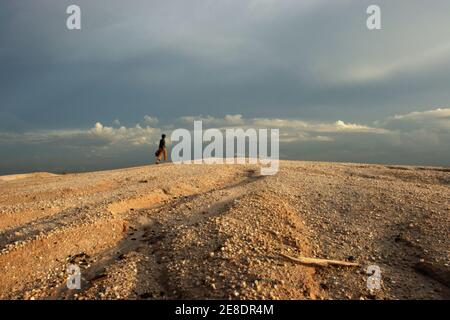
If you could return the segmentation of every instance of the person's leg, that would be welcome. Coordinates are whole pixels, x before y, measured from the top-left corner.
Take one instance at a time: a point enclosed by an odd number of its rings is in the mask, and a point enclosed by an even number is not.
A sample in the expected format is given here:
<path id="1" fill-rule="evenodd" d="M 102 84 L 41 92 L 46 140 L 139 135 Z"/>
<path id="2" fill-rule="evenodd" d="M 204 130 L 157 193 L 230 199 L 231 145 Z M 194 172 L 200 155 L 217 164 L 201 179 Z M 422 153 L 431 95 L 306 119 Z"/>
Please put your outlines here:
<path id="1" fill-rule="evenodd" d="M 164 161 L 167 161 L 168 156 L 167 151 L 167 149 L 165 148 L 163 149 Z"/>
<path id="2" fill-rule="evenodd" d="M 161 150 L 159 149 L 156 156 L 156 164 L 158 164 L 160 162 L 162 154 Z"/>

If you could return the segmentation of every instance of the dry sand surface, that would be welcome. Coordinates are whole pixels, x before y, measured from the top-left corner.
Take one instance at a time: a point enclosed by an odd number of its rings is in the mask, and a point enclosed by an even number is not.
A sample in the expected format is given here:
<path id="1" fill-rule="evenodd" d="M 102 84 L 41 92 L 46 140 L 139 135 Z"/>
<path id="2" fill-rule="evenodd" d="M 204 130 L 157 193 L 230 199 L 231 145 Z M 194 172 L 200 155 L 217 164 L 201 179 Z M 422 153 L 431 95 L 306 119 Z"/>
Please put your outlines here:
<path id="1" fill-rule="evenodd" d="M 450 193 L 450 170 L 445 168 L 399 167 L 391 166 L 282 161 L 276 176 L 259 176 L 259 168 L 251 165 L 177 165 L 169 164 L 90 173 L 57 175 L 43 173 L 0 177 L 0 298 L 5 299 L 419 299 L 449 299 L 450 281 L 449 267 Z M 281 254 L 293 257 L 323 258 L 360 263 L 358 267 L 327 266 L 323 267 L 299 264 L 285 258 Z M 82 290 L 69 290 L 66 286 L 66 268 L 69 263 L 80 265 L 82 272 Z M 380 266 L 382 274 L 381 290 L 368 290 L 366 269 L 369 265 Z"/>

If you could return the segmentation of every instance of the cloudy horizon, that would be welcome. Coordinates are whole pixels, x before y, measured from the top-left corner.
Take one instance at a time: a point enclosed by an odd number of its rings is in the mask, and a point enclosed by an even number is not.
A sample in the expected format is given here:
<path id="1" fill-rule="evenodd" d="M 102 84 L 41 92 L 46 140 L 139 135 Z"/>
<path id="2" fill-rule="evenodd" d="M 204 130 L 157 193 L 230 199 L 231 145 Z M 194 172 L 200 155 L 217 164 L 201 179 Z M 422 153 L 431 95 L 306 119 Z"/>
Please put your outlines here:
<path id="1" fill-rule="evenodd" d="M 201 119 L 206 127 L 280 128 L 280 155 L 281 159 L 447 166 L 450 160 L 450 2 L 437 0 L 430 4 L 420 1 L 294 0 L 162 1 L 76 1 L 82 11 L 82 30 L 70 31 L 65 28 L 66 9 L 73 1 L 27 0 L 0 4 L 0 174 L 36 171 L 85 171 L 124 167 L 152 163 L 154 150 L 160 135 L 177 128 L 192 128 L 194 120 Z M 366 7 L 377 3 L 382 9 L 382 30 L 370 31 L 366 28 Z"/>

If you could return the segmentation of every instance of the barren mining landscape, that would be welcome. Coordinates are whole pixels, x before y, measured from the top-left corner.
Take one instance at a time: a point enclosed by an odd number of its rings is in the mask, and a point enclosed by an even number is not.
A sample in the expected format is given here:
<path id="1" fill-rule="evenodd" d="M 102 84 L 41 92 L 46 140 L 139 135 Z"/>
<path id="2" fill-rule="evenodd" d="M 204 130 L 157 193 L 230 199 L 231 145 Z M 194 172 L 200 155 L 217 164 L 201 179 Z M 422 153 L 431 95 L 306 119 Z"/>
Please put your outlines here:
<path id="1" fill-rule="evenodd" d="M 97 172 L 59 175 L 40 173 L 0 177 L 0 299 L 11 299 L 448 299 L 450 295 L 449 257 L 450 203 L 450 169 L 444 168 L 282 161 L 277 175 L 260 177 L 258 167 L 253 165 L 179 165 L 167 164 Z M 68 290 L 66 284 L 68 264 L 78 264 L 82 273 L 81 290 Z M 380 290 L 368 290 L 366 269 L 371 264 L 381 268 L 382 281 Z M 342 266 L 300 263 L 290 258 L 330 259 L 359 265 Z"/>

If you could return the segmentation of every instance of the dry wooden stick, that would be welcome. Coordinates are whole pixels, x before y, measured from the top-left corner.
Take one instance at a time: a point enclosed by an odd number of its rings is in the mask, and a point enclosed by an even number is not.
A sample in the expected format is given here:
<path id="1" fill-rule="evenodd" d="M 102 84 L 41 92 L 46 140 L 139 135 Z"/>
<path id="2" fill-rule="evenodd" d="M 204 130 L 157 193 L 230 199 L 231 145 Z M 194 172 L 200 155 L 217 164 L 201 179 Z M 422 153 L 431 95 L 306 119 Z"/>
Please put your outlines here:
<path id="1" fill-rule="evenodd" d="M 351 262 L 335 260 L 323 259 L 314 258 L 300 257 L 297 258 L 286 255 L 282 253 L 280 253 L 280 255 L 294 262 L 306 265 L 318 266 L 322 267 L 335 266 L 340 266 L 355 267 L 360 266 L 358 265 L 360 264 Z"/>

